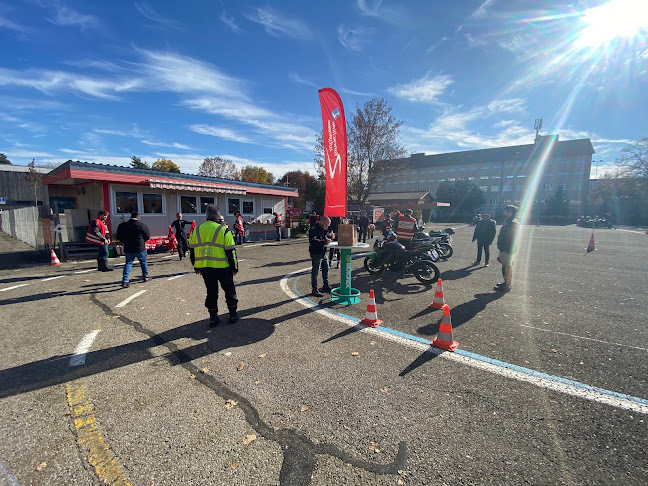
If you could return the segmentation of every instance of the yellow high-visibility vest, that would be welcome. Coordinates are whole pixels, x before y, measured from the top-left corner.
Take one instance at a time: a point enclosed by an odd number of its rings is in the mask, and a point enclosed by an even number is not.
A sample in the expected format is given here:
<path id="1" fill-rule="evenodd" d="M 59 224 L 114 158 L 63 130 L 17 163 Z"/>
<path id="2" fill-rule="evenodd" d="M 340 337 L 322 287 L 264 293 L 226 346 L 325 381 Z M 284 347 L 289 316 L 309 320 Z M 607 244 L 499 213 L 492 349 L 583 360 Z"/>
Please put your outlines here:
<path id="1" fill-rule="evenodd" d="M 194 268 L 228 268 L 229 264 L 225 250 L 234 250 L 235 246 L 231 231 L 226 231 L 227 227 L 212 221 L 206 221 L 192 232 L 189 239 L 189 247 L 194 249 L 195 262 Z M 234 259 L 236 263 L 236 254 L 234 251 Z"/>

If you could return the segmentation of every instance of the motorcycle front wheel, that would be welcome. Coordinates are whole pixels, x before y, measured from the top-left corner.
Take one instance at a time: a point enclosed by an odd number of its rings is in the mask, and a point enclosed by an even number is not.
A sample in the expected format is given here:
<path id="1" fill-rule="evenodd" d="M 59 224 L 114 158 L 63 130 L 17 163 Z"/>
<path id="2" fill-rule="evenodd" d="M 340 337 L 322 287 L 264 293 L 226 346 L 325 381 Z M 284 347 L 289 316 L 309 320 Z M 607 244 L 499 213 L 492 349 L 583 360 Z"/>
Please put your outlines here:
<path id="1" fill-rule="evenodd" d="M 439 275 L 440 277 L 440 272 L 438 268 L 435 264 L 428 260 L 421 260 L 413 265 L 410 269 L 416 279 L 425 284 L 429 284 L 430 285 L 438 281 Z"/>
<path id="2" fill-rule="evenodd" d="M 364 267 L 369 273 L 374 274 L 379 274 L 384 271 L 385 265 L 383 264 L 378 264 L 373 257 L 369 256 L 364 259 Z"/>
<path id="3" fill-rule="evenodd" d="M 448 244 L 443 243 L 439 245 L 440 254 L 440 258 L 444 259 L 444 260 L 448 259 L 453 256 L 453 251 L 454 251 L 452 246 Z"/>

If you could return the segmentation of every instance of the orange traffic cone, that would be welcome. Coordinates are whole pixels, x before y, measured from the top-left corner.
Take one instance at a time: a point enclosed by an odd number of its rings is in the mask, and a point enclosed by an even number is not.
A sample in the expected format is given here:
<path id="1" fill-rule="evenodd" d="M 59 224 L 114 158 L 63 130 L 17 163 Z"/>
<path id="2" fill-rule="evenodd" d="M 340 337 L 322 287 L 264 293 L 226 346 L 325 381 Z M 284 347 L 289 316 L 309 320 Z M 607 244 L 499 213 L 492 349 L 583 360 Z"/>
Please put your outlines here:
<path id="1" fill-rule="evenodd" d="M 372 288 L 369 295 L 369 301 L 367 305 L 366 313 L 366 317 L 359 322 L 370 327 L 377 327 L 383 323 L 382 321 L 377 319 L 376 307 L 374 293 Z"/>
<path id="2" fill-rule="evenodd" d="M 51 266 L 57 266 L 61 265 L 61 263 L 58 258 L 56 254 L 52 248 L 51 253 Z"/>
<path id="3" fill-rule="evenodd" d="M 458 346 L 458 342 L 453 340 L 451 319 L 449 307 L 448 305 L 443 305 L 443 313 L 438 334 L 431 343 L 432 346 L 449 351 L 455 351 Z"/>
<path id="4" fill-rule="evenodd" d="M 586 249 L 587 253 L 591 252 L 595 250 L 594 234 L 593 231 L 587 248 Z"/>
<path id="5" fill-rule="evenodd" d="M 442 309 L 445 303 L 442 284 L 442 280 L 443 279 L 439 278 L 437 284 L 433 301 L 429 306 L 436 309 Z"/>

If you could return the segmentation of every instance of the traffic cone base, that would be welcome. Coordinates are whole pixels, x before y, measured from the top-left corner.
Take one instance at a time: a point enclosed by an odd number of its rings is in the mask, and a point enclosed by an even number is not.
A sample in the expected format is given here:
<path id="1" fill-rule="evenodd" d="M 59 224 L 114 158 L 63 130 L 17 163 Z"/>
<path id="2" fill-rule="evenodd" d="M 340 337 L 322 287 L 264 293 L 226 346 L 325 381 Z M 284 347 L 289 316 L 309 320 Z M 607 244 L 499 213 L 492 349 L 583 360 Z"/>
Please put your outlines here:
<path id="1" fill-rule="evenodd" d="M 377 316 L 375 300 L 374 291 L 370 289 L 369 300 L 366 311 L 366 316 L 360 322 L 360 323 L 369 327 L 376 327 L 380 326 L 383 322 L 377 319 Z"/>
<path id="2" fill-rule="evenodd" d="M 58 258 L 56 254 L 52 248 L 51 253 L 51 266 L 57 266 L 61 265 L 61 263 Z"/>
<path id="3" fill-rule="evenodd" d="M 453 340 L 450 311 L 448 305 L 443 305 L 443 314 L 438 333 L 431 343 L 432 346 L 449 351 L 455 351 L 458 346 L 458 342 Z"/>
<path id="4" fill-rule="evenodd" d="M 590 251 L 595 251 L 594 233 L 592 233 L 588 246 L 586 249 L 587 253 L 592 252 Z"/>
<path id="5" fill-rule="evenodd" d="M 437 284 L 433 301 L 429 306 L 429 307 L 437 309 L 442 309 L 445 304 L 444 296 L 443 291 L 442 280 L 443 279 L 439 278 Z"/>

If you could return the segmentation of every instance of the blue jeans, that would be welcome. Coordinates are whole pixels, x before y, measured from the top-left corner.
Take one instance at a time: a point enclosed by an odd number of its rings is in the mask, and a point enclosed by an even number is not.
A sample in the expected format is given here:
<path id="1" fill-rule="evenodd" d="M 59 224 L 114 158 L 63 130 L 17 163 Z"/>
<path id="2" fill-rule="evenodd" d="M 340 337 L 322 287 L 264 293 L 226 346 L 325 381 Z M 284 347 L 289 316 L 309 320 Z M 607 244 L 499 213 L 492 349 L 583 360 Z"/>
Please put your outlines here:
<path id="1" fill-rule="evenodd" d="M 329 281 L 329 262 L 326 253 L 321 255 L 311 254 L 312 265 L 311 278 L 311 282 L 312 288 L 317 288 L 317 277 L 321 266 L 323 281 L 324 285 L 328 285 Z"/>
<path id="2" fill-rule="evenodd" d="M 142 274 L 144 277 L 148 277 L 147 254 L 146 249 L 145 251 L 134 253 L 125 253 L 125 257 L 126 261 L 123 271 L 123 282 L 129 282 L 129 277 L 132 267 L 135 258 L 137 258 L 140 264 L 142 270 Z"/>

